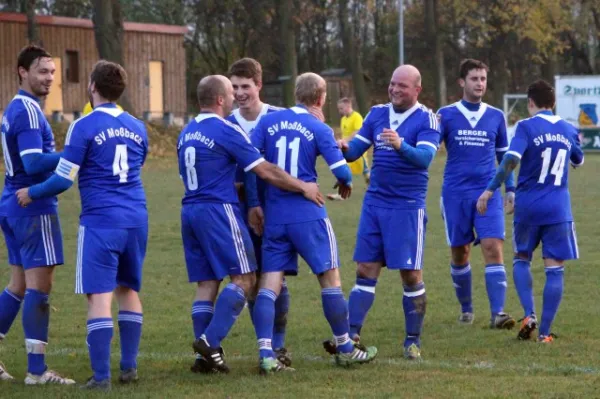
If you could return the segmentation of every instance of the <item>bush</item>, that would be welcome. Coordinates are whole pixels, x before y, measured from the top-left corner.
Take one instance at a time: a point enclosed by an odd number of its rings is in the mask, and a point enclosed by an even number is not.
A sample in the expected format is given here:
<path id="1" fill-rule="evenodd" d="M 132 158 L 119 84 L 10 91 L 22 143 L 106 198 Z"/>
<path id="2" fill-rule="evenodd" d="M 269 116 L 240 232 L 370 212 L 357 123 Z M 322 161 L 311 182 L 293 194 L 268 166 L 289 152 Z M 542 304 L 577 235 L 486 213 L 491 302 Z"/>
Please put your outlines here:
<path id="1" fill-rule="evenodd" d="M 158 158 L 170 156 L 174 156 L 176 153 L 177 139 L 180 132 L 181 128 L 177 126 L 171 126 L 167 127 L 157 124 L 146 123 L 149 143 L 149 157 Z M 70 123 L 64 122 L 58 123 L 50 123 L 55 137 L 56 147 L 57 151 L 59 151 L 63 148 L 67 131 Z"/>

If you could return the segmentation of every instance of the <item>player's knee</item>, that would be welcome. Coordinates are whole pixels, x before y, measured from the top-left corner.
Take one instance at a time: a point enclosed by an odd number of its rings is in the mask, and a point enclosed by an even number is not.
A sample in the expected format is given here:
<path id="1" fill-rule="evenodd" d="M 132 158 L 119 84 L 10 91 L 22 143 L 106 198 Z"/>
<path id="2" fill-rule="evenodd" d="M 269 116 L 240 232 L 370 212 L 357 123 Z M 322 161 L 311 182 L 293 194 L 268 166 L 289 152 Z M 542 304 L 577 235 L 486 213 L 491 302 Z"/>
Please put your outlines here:
<path id="1" fill-rule="evenodd" d="M 247 296 L 252 292 L 256 283 L 256 277 L 255 273 L 248 273 L 243 275 L 231 276 L 231 282 L 241 288 Z"/>
<path id="2" fill-rule="evenodd" d="M 12 293 L 18 296 L 23 297 L 24 297 L 26 288 L 25 279 L 23 278 L 17 278 L 11 277 L 11 279 L 8 284 L 6 288 Z"/>
<path id="3" fill-rule="evenodd" d="M 527 253 L 517 252 L 518 253 L 514 253 L 514 260 L 518 260 L 529 261 L 529 257 Z"/>
<path id="4" fill-rule="evenodd" d="M 422 282 L 422 274 L 421 270 L 401 270 L 400 272 L 402 281 L 404 285 L 409 286 L 413 286 L 418 284 Z"/>
<path id="5" fill-rule="evenodd" d="M 382 266 L 380 263 L 372 262 L 359 262 L 357 269 L 357 276 L 361 278 L 377 279 L 379 275 Z"/>
<path id="6" fill-rule="evenodd" d="M 502 249 L 503 245 L 503 241 L 498 239 L 485 239 L 481 241 L 481 245 L 483 253 L 485 259 L 487 264 L 494 263 L 503 263 L 503 251 Z"/>
<path id="7" fill-rule="evenodd" d="M 341 282 L 339 273 L 339 269 L 335 268 L 336 269 L 330 269 L 325 272 L 318 275 L 319 282 L 322 288 L 326 288 L 337 287 L 341 286 Z"/>
<path id="8" fill-rule="evenodd" d="M 462 246 L 454 247 L 451 248 L 452 260 L 453 265 L 465 265 L 469 262 L 470 252 L 470 244 Z"/>

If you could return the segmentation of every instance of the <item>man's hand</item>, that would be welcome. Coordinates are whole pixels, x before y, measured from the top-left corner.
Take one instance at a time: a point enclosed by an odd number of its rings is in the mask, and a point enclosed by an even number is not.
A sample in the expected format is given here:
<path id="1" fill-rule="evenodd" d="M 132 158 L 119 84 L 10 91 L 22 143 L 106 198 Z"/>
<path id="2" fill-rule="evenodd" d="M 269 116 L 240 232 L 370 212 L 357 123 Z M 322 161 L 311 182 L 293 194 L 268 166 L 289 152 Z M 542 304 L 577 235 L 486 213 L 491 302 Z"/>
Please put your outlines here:
<path id="1" fill-rule="evenodd" d="M 317 183 L 306 183 L 305 181 L 303 192 L 304 197 L 309 200 L 321 207 L 325 202 L 323 195 L 319 192 L 319 188 Z"/>
<path id="2" fill-rule="evenodd" d="M 504 206 L 506 211 L 509 215 L 514 213 L 515 201 L 515 193 L 513 192 L 506 192 L 505 195 L 504 202 Z"/>
<path id="3" fill-rule="evenodd" d="M 337 144 L 341 151 L 344 152 L 348 150 L 349 149 L 349 145 L 347 140 L 345 139 L 339 139 L 341 140 L 337 140 Z"/>
<path id="4" fill-rule="evenodd" d="M 351 183 L 347 185 L 337 181 L 333 188 L 336 189 L 337 187 L 339 196 L 343 199 L 348 199 L 351 195 L 352 190 L 353 186 L 352 183 Z"/>
<path id="5" fill-rule="evenodd" d="M 384 128 L 383 131 L 380 136 L 383 141 L 387 144 L 390 144 L 395 150 L 399 150 L 402 144 L 403 140 L 398 134 L 396 131 L 388 128 Z"/>
<path id="6" fill-rule="evenodd" d="M 18 204 L 22 207 L 26 207 L 33 202 L 29 195 L 29 188 L 23 188 L 18 190 L 15 194 L 17 196 Z"/>
<path id="7" fill-rule="evenodd" d="M 263 232 L 264 224 L 264 214 L 262 208 L 259 206 L 248 209 L 248 221 L 250 226 L 257 236 L 262 236 Z"/>
<path id="8" fill-rule="evenodd" d="M 493 192 L 488 190 L 485 190 L 481 195 L 478 200 L 476 205 L 478 212 L 483 216 L 486 212 L 489 199 L 493 196 Z"/>

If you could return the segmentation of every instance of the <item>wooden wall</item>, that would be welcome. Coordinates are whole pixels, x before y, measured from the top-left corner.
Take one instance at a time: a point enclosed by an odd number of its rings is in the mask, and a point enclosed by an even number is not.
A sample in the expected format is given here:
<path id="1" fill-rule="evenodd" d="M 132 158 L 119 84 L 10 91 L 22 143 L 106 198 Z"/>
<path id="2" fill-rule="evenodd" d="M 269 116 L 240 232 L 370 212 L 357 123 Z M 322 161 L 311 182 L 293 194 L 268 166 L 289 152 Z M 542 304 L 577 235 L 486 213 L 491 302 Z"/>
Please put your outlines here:
<path id="1" fill-rule="evenodd" d="M 182 34 L 167 34 L 126 30 L 124 47 L 125 65 L 129 80 L 128 91 L 136 116 L 141 117 L 149 106 L 149 78 L 148 65 L 149 61 L 163 61 L 163 78 L 164 108 L 165 112 L 173 112 L 177 118 L 186 114 L 186 86 L 185 53 Z M 98 57 L 93 30 L 89 27 L 40 25 L 40 37 L 44 46 L 53 56 L 62 58 L 63 96 L 64 114 L 82 110 L 87 100 L 87 89 L 89 74 Z M 16 72 L 17 53 L 27 44 L 25 22 L 0 21 L 0 95 L 0 114 L 18 90 L 18 80 Z M 68 82 L 66 78 L 66 50 L 79 51 L 79 83 Z"/>

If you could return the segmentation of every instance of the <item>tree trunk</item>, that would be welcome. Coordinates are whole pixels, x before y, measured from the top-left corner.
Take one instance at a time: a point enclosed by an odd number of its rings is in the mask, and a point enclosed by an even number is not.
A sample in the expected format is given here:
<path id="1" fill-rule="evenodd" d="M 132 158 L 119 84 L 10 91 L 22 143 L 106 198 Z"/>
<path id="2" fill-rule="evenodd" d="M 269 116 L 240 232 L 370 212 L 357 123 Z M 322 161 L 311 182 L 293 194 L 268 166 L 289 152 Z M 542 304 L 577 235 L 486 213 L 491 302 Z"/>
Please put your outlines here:
<path id="1" fill-rule="evenodd" d="M 425 5 L 425 25 L 430 48 L 432 49 L 435 69 L 434 80 L 436 91 L 436 104 L 438 108 L 447 104 L 447 91 L 445 75 L 444 55 L 442 41 L 442 36 L 440 30 L 438 27 L 437 8 L 438 4 L 437 0 L 426 0 Z"/>
<path id="2" fill-rule="evenodd" d="M 39 31 L 38 26 L 35 20 L 36 13 L 35 9 L 36 5 L 36 0 L 26 0 L 25 5 L 25 9 L 27 17 L 27 36 L 29 43 L 33 44 L 42 45 L 39 36 Z"/>
<path id="3" fill-rule="evenodd" d="M 122 45 L 123 41 L 123 23 L 121 7 L 119 0 L 93 0 L 93 13 L 92 18 L 97 49 L 100 59 L 111 61 L 119 64 L 125 68 Z M 119 100 L 120 105 L 129 112 L 133 112 L 133 108 L 127 94 L 127 88 Z"/>
<path id="4" fill-rule="evenodd" d="M 295 103 L 295 82 L 298 74 L 297 67 L 297 60 L 295 40 L 295 32 L 292 15 L 293 11 L 293 4 L 292 0 L 283 0 L 279 2 L 280 8 L 279 12 L 280 18 L 281 46 L 280 54 L 282 75 L 287 79 L 283 81 L 283 102 L 286 107 L 292 107 Z"/>
<path id="5" fill-rule="evenodd" d="M 351 70 L 355 97 L 358 108 L 361 114 L 365 116 L 368 111 L 368 105 L 366 85 L 364 79 L 363 69 L 355 39 L 354 30 L 348 19 L 348 0 L 341 0 L 338 2 L 339 10 L 339 17 L 342 40 L 344 49 L 347 55 L 347 64 Z"/>

